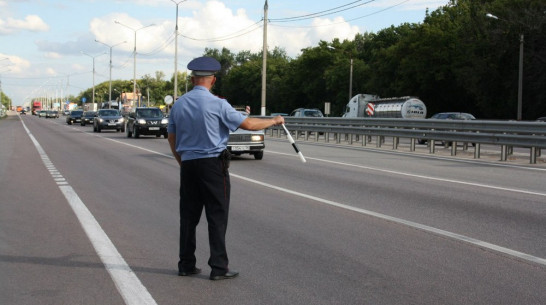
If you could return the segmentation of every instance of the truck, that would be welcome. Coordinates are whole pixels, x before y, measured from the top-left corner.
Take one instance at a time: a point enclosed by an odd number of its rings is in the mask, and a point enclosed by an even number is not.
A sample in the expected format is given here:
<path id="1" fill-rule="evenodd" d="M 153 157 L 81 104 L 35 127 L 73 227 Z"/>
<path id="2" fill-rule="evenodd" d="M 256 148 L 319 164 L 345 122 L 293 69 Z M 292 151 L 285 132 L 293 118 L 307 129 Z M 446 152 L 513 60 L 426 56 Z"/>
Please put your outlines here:
<path id="1" fill-rule="evenodd" d="M 41 110 L 42 110 L 42 105 L 40 101 L 33 101 L 32 104 L 32 108 L 31 110 L 33 115 L 37 115 L 37 112 Z"/>
<path id="2" fill-rule="evenodd" d="M 427 110 L 425 104 L 421 100 L 416 97 L 410 96 L 386 98 L 381 98 L 377 95 L 365 94 L 358 94 L 351 98 L 346 107 L 343 117 L 350 118 L 368 117 L 371 118 L 395 118 L 422 119 L 426 118 Z"/>

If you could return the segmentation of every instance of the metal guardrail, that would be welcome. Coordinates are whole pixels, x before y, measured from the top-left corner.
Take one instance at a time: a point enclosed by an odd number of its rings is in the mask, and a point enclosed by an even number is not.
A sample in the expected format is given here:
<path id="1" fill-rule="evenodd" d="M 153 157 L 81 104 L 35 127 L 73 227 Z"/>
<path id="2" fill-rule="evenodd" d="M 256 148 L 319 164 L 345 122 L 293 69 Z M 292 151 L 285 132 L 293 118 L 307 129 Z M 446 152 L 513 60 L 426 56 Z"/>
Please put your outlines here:
<path id="1" fill-rule="evenodd" d="M 456 156 L 457 148 L 457 143 L 463 143 L 465 150 L 470 142 L 474 147 L 474 158 L 480 158 L 480 144 L 486 144 L 499 145 L 501 149 L 501 160 L 506 161 L 514 147 L 530 148 L 530 163 L 535 165 L 537 157 L 541 155 L 541 149 L 546 148 L 546 122 L 467 120 L 403 119 L 367 118 L 299 118 L 285 117 L 285 124 L 291 132 L 295 132 L 295 137 L 299 138 L 300 133 L 304 135 L 305 140 L 309 140 L 309 135 L 314 134 L 316 142 L 321 138 L 327 142 L 331 139 L 330 135 L 334 134 L 334 139 L 339 143 L 343 136 L 352 145 L 354 140 L 361 141 L 363 145 L 371 141 L 371 137 L 377 137 L 376 146 L 381 147 L 384 137 L 393 137 L 393 149 L 398 149 L 400 138 L 411 139 L 410 151 L 415 151 L 415 145 L 417 140 L 426 140 L 429 144 L 430 154 L 435 152 L 435 141 L 441 141 L 445 143 L 451 142 L 451 154 Z M 271 135 L 276 131 L 278 137 L 284 132 L 280 126 L 270 127 Z"/>

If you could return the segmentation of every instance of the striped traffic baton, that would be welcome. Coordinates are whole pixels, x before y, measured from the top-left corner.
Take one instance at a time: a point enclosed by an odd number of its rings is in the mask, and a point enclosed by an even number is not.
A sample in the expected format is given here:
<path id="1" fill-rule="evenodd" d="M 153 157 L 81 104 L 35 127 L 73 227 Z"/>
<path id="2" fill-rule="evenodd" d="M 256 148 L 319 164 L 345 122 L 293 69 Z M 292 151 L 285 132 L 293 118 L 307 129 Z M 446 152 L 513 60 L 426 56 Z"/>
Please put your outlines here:
<path id="1" fill-rule="evenodd" d="M 300 159 L 304 164 L 306 161 L 306 160 L 301 152 L 296 145 L 295 142 L 290 133 L 284 124 L 282 124 L 282 126 L 286 133 L 289 141 L 300 158 Z"/>

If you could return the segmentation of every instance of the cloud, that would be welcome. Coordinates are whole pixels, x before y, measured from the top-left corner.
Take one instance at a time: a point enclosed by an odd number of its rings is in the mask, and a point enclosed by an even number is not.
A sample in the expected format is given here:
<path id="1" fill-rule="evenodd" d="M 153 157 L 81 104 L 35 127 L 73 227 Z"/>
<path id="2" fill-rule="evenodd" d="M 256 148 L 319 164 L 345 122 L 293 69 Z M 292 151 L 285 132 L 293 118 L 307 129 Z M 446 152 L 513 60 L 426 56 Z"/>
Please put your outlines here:
<path id="1" fill-rule="evenodd" d="M 49 30 L 49 26 L 37 15 L 29 15 L 22 19 L 13 19 L 15 18 L 0 19 L 0 34 L 10 34 L 25 30 L 33 32 L 44 32 Z"/>

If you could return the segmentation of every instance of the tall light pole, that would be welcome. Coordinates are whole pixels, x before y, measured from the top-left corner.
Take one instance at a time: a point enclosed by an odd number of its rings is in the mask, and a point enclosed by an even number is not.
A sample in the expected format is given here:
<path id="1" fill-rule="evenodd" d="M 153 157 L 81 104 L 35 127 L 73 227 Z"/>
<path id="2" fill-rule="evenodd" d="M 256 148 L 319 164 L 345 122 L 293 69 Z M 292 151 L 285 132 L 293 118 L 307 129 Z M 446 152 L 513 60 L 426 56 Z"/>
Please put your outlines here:
<path id="1" fill-rule="evenodd" d="M 267 34 L 268 12 L 268 4 L 267 0 L 266 0 L 264 7 L 264 16 L 263 39 L 263 45 L 262 68 L 262 79 L 261 102 L 261 116 L 266 116 L 266 92 L 267 58 Z"/>
<path id="2" fill-rule="evenodd" d="M 123 26 L 133 31 L 134 31 L 134 49 L 133 53 L 134 59 L 134 64 L 133 83 L 133 102 L 136 95 L 136 54 L 137 56 L 136 45 L 137 31 L 150 27 L 155 25 L 156 24 L 152 24 L 136 29 L 135 29 L 116 20 L 114 22 Z"/>
<path id="3" fill-rule="evenodd" d="M 177 64 L 178 44 L 177 40 L 178 34 L 178 5 L 183 2 L 188 0 L 177 1 L 179 2 L 172 0 L 171 1 L 176 4 L 176 15 L 175 36 L 175 48 L 174 69 L 174 92 L 173 96 L 174 100 L 176 100 L 178 96 L 178 91 L 177 84 L 178 86 L 177 75 Z"/>
<path id="4" fill-rule="evenodd" d="M 522 120 L 522 97 L 523 75 L 523 63 L 524 41 L 524 35 L 522 30 L 520 33 L 519 51 L 518 86 L 518 90 L 517 113 L 517 119 L 518 121 Z M 514 23 L 504 19 L 498 17 L 487 12 L 486 17 L 487 17 L 503 21 L 509 23 Z"/>
<path id="5" fill-rule="evenodd" d="M 110 52 L 109 55 L 110 55 L 109 66 L 109 98 L 108 102 L 109 106 L 108 108 L 111 108 L 111 104 L 112 98 L 111 93 L 112 95 L 112 51 L 113 47 L 114 47 L 127 42 L 128 41 L 124 41 L 113 45 L 109 45 L 95 39 L 95 41 L 108 47 Z M 119 109 L 120 111 L 122 110 L 120 109 Z"/>
<path id="6" fill-rule="evenodd" d="M 92 103 L 95 104 L 95 58 L 103 55 L 107 53 L 102 53 L 98 55 L 93 56 L 89 54 L 82 51 L 81 52 L 81 53 L 88 56 L 92 58 L 93 62 L 93 79 L 92 96 Z M 97 111 L 99 108 L 97 104 L 97 106 Z"/>

